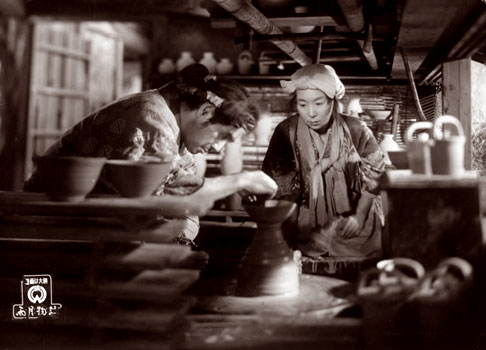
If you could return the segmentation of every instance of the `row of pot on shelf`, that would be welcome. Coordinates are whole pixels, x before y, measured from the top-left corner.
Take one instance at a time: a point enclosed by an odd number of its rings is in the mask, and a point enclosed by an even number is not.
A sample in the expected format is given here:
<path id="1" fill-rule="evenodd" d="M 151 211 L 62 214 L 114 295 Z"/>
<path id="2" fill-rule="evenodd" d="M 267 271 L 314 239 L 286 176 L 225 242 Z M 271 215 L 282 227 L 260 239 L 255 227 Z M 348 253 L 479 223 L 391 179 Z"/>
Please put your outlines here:
<path id="1" fill-rule="evenodd" d="M 213 52 L 207 51 L 203 53 L 203 57 L 198 62 L 205 65 L 211 74 L 219 74 L 223 75 L 232 73 L 235 65 L 226 57 L 221 58 L 219 62 L 216 59 Z M 192 55 L 192 53 L 188 51 L 182 51 L 179 57 L 175 63 L 171 58 L 163 58 L 158 66 L 158 72 L 161 74 L 171 74 L 180 71 L 188 65 L 196 62 Z M 237 69 L 239 74 L 251 74 L 254 65 L 254 61 L 250 51 L 244 50 L 238 55 Z"/>

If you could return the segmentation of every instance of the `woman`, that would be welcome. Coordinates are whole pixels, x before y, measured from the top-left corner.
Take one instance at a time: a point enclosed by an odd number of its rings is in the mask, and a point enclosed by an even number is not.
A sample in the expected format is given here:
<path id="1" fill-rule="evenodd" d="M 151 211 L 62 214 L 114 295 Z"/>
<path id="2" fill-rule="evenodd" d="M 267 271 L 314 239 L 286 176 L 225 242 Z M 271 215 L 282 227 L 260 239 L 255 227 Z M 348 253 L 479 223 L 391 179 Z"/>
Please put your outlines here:
<path id="1" fill-rule="evenodd" d="M 216 199 L 227 196 L 235 192 L 268 193 L 273 194 L 276 190 L 276 183 L 261 171 L 248 172 L 216 178 L 206 179 L 197 175 L 193 154 L 206 152 L 213 148 L 219 151 L 226 141 L 233 140 L 250 131 L 255 125 L 258 111 L 246 90 L 239 84 L 230 80 L 221 80 L 211 76 L 203 65 L 194 64 L 183 69 L 175 80 L 159 88 L 138 93 L 124 97 L 90 114 L 63 135 L 45 154 L 52 155 L 67 156 L 104 157 L 111 159 L 128 159 L 140 161 L 173 159 L 173 168 L 168 176 L 160 179 L 160 185 L 154 194 L 190 194 L 202 188 Z M 198 219 L 193 217 L 188 219 L 186 228 L 177 240 L 191 244 L 198 232 Z M 38 174 L 35 170 L 33 176 L 23 185 L 26 191 L 43 191 Z M 102 175 L 97 187 L 97 191 L 110 192 L 117 191 Z"/>
<path id="2" fill-rule="evenodd" d="M 273 178 L 279 186 L 276 197 L 297 202 L 300 208 L 296 220 L 297 229 L 293 230 L 287 238 L 292 246 L 301 250 L 303 255 L 316 259 L 331 256 L 364 257 L 377 256 L 381 254 L 381 230 L 384 222 L 381 198 L 376 193 L 377 180 L 385 169 L 385 165 L 383 155 L 371 131 L 359 119 L 339 114 L 337 101 L 344 95 L 344 87 L 330 65 L 313 64 L 301 68 L 292 75 L 290 81 L 280 81 L 283 89 L 294 96 L 298 113 L 286 119 L 277 126 L 269 145 L 263 164 L 263 170 Z"/>

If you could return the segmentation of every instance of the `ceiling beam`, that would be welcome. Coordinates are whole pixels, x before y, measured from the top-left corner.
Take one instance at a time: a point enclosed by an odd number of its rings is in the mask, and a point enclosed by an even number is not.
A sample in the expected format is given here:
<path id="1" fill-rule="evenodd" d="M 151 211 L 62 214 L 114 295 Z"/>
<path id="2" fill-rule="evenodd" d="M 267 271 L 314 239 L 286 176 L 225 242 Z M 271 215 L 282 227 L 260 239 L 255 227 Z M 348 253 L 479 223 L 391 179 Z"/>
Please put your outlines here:
<path id="1" fill-rule="evenodd" d="M 85 0 L 25 0 L 25 7 L 27 15 L 46 17 L 54 19 L 58 19 L 102 21 L 110 20 L 119 21 L 141 20 L 146 21 L 163 17 L 170 13 L 185 15 L 190 15 L 193 17 L 204 17 L 209 18 L 209 13 L 205 10 L 200 12 L 200 8 L 195 7 L 196 3 L 194 0 L 180 0 L 146 1 L 123 0 L 111 1 Z M 5 0 L 0 0 L 1 3 Z"/>
<path id="2" fill-rule="evenodd" d="M 374 52 L 372 44 L 372 25 L 366 26 L 363 11 L 363 6 L 361 0 L 337 0 L 343 14 L 351 31 L 357 33 L 362 32 L 366 32 L 367 40 L 358 40 L 359 47 L 361 48 L 363 54 L 372 70 L 376 70 L 379 68 L 375 53 Z"/>
<path id="3" fill-rule="evenodd" d="M 25 7 L 22 0 L 1 0 L 0 3 L 0 15 L 12 17 L 21 17 L 25 16 Z"/>
<path id="4" fill-rule="evenodd" d="M 341 24 L 345 23 L 344 19 L 337 19 L 336 17 L 328 16 L 314 16 L 304 17 L 300 16 L 298 17 L 268 17 L 268 19 L 278 27 L 308 26 L 322 26 L 335 27 Z M 211 26 L 214 28 L 236 28 L 238 23 L 233 19 L 211 19 Z"/>
<path id="5" fill-rule="evenodd" d="M 400 22 L 400 29 L 397 41 L 396 47 L 403 49 L 407 56 L 412 73 L 417 77 L 417 71 L 429 54 L 432 55 L 437 55 L 436 47 L 441 37 L 446 41 L 451 41 L 451 37 L 447 37 L 446 32 L 453 34 L 461 23 L 467 24 L 466 20 L 468 15 L 471 11 L 480 1 L 474 0 L 435 0 L 431 1 L 417 0 L 407 0 L 403 9 Z M 401 79 L 407 77 L 405 65 L 401 56 L 400 50 L 396 50 L 394 56 L 391 75 L 393 79 Z"/>
<path id="6" fill-rule="evenodd" d="M 217 4 L 241 21 L 246 24 L 255 31 L 261 34 L 283 34 L 283 32 L 272 22 L 267 18 L 257 9 L 246 0 L 212 0 Z M 299 65 L 304 66 L 312 63 L 311 59 L 292 41 L 288 40 L 272 40 L 271 42 L 296 61 Z"/>

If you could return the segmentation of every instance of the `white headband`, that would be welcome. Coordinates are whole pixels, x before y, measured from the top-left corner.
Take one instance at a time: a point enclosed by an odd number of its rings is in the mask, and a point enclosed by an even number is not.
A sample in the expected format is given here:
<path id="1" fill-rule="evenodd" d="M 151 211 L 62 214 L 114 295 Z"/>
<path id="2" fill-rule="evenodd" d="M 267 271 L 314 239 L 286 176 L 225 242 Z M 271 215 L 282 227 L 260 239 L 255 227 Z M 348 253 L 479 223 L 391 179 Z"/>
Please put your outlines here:
<path id="1" fill-rule="evenodd" d="M 297 70 L 291 77 L 290 81 L 281 80 L 280 83 L 285 92 L 289 93 L 293 93 L 297 90 L 310 89 L 319 89 L 327 96 L 332 99 L 340 99 L 344 96 L 345 90 L 344 86 L 332 67 L 328 65 L 316 64 L 310 64 L 312 65 L 305 66 Z"/>

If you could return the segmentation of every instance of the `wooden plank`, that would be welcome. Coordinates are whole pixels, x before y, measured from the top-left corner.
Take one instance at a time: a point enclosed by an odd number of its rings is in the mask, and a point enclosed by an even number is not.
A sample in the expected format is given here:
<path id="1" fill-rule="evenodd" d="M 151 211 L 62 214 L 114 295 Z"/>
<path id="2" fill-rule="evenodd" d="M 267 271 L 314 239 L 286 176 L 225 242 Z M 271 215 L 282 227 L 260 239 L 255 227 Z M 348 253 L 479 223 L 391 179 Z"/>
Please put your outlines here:
<path id="1" fill-rule="evenodd" d="M 139 241 L 157 243 L 171 243 L 182 230 L 184 225 L 180 220 L 171 220 L 155 227 L 146 227 L 152 221 L 148 221 L 146 226 L 141 223 L 137 226 L 129 226 L 124 224 L 123 220 L 101 221 L 95 221 L 87 218 L 79 219 L 81 218 L 66 217 L 66 220 L 40 220 L 47 218 L 39 217 L 13 216 L 0 216 L 0 237 L 4 239 L 6 238 L 21 239 L 38 239 L 72 241 L 96 241 L 100 240 L 109 241 Z"/>
<path id="2" fill-rule="evenodd" d="M 64 55 L 62 51 L 73 51 L 74 29 L 75 24 L 70 24 L 64 33 L 64 37 L 63 46 L 58 48 L 55 52 L 60 56 L 63 62 L 63 68 L 61 79 L 61 85 L 63 89 L 67 89 L 74 90 L 73 73 L 74 60 L 72 55 Z M 73 98 L 72 98 L 66 96 L 61 99 L 61 115 L 60 122 L 58 126 L 60 132 L 66 131 L 70 126 L 70 119 L 73 107 Z"/>
<path id="3" fill-rule="evenodd" d="M 51 129 L 53 130 L 45 129 L 36 129 L 38 128 L 31 130 L 31 135 L 37 139 L 37 140 L 43 138 L 41 137 L 50 138 L 56 138 L 60 137 L 63 133 L 63 131 L 61 130 Z"/>
<path id="4" fill-rule="evenodd" d="M 61 89 L 61 76 L 63 68 L 63 62 L 61 57 L 56 53 L 51 52 L 48 53 L 47 80 L 48 78 L 47 85 L 52 88 Z M 44 129 L 58 129 L 58 120 L 60 109 L 60 105 L 61 99 L 57 96 L 49 95 L 51 96 L 47 96 L 48 108 L 46 115 L 44 117 L 46 120 L 46 124 L 44 125 Z M 60 47 L 62 44 L 62 37 L 65 30 L 65 24 L 57 23 L 53 25 L 48 25 L 49 31 L 49 44 Z M 45 149 L 41 150 L 41 154 L 45 151 L 49 145 L 48 139 L 45 143 Z M 62 32 L 60 27 L 62 24 Z M 38 92 L 42 91 L 42 87 L 39 91 Z"/>
<path id="5" fill-rule="evenodd" d="M 162 215 L 166 217 L 176 217 L 183 218 L 189 215 L 204 216 L 212 206 L 214 202 L 216 194 L 197 192 L 191 195 L 185 196 L 173 196 L 169 195 L 159 196 L 153 196 L 142 198 L 123 198 L 115 196 L 104 196 L 88 198 L 80 202 L 57 202 L 49 201 L 46 195 L 42 193 L 12 192 L 6 192 L 0 191 L 0 211 L 5 213 L 62 216 L 62 215 L 77 216 L 143 216 L 148 217 Z"/>
<path id="6" fill-rule="evenodd" d="M 172 302 L 185 290 L 198 280 L 200 271 L 191 269 L 169 269 L 159 270 L 145 270 L 129 281 L 100 283 L 95 289 L 95 294 L 99 297 L 108 299 L 131 300 L 149 301 L 154 303 L 165 304 Z"/>
<path id="7" fill-rule="evenodd" d="M 37 87 L 36 92 L 40 94 L 47 95 L 47 98 L 51 98 L 54 97 L 56 101 L 59 97 L 67 97 L 86 98 L 89 96 L 88 92 L 79 90 L 64 89 L 64 88 L 48 86 L 43 86 L 45 87 Z"/>
<path id="8" fill-rule="evenodd" d="M 459 119 L 462 125 L 466 139 L 464 161 L 464 165 L 465 169 L 471 169 L 471 139 L 472 117 L 472 90 L 471 61 L 468 57 L 467 59 L 452 61 L 443 63 L 442 67 L 443 71 L 443 87 L 442 91 L 443 101 L 443 113 L 454 116 Z"/>
<path id="9" fill-rule="evenodd" d="M 36 45 L 36 48 L 41 51 L 45 51 L 47 53 L 55 54 L 64 56 L 68 56 L 71 58 L 75 58 L 84 61 L 86 61 L 90 59 L 89 55 L 82 51 L 79 51 L 71 47 L 64 47 L 56 45 L 49 43 L 41 43 Z M 73 33 L 71 28 L 67 29 L 67 33 Z M 71 44 L 71 39 L 67 42 Z"/>
<path id="10" fill-rule="evenodd" d="M 108 267 L 115 269 L 151 270 L 163 269 L 169 266 L 174 266 L 180 264 L 192 254 L 191 248 L 189 246 L 185 246 L 172 244 L 165 244 L 145 243 L 145 244 L 129 247 L 118 252 L 109 253 L 106 257 L 103 257 L 102 265 Z M 101 255 L 103 256 L 106 254 L 102 253 Z"/>
<path id="11" fill-rule="evenodd" d="M 43 101 L 39 98 L 35 92 L 36 87 L 45 83 L 45 69 L 44 65 L 46 60 L 46 54 L 38 53 L 35 48 L 36 43 L 46 41 L 46 35 L 45 28 L 37 24 L 32 24 L 32 56 L 31 69 L 29 109 L 27 119 L 26 147 L 24 179 L 30 176 L 33 167 L 32 158 L 36 154 L 36 150 L 42 147 L 42 144 L 38 144 L 33 134 L 31 133 L 33 128 L 38 129 L 43 126 L 41 119 L 44 112 L 44 106 Z"/>

